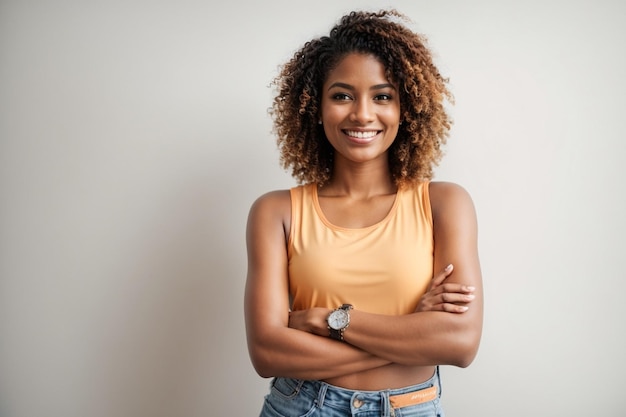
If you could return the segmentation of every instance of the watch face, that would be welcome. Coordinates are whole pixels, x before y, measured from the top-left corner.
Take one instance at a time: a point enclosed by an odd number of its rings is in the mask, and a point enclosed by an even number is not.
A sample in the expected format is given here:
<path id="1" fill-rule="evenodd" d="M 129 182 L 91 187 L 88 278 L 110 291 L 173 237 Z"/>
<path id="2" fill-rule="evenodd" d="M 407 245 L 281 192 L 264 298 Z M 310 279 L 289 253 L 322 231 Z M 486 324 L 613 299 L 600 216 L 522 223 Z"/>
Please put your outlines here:
<path id="1" fill-rule="evenodd" d="M 331 329 L 339 330 L 347 326 L 349 322 L 349 314 L 344 310 L 334 310 L 328 318 L 328 324 Z"/>

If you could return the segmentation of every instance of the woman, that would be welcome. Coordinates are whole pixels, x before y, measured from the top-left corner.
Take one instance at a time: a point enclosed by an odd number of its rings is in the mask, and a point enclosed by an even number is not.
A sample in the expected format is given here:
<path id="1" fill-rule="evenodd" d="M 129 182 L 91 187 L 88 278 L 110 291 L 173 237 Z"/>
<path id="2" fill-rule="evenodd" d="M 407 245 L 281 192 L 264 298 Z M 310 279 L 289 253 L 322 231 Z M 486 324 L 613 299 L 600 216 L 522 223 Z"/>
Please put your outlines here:
<path id="1" fill-rule="evenodd" d="M 335 416 L 366 415 L 442 416 L 438 365 L 469 366 L 477 352 L 482 328 L 482 286 L 478 256 L 476 216 L 471 198 L 463 188 L 452 183 L 430 182 L 433 166 L 438 162 L 451 125 L 443 103 L 451 97 L 444 79 L 434 65 L 424 39 L 401 24 L 402 15 L 392 10 L 375 13 L 353 12 L 343 17 L 328 35 L 307 42 L 282 69 L 276 80 L 277 92 L 272 111 L 282 163 L 303 186 L 263 194 L 251 207 L 247 228 L 248 270 L 245 298 L 245 313 L 249 350 L 253 366 L 262 377 L 274 377 L 260 416 Z"/>

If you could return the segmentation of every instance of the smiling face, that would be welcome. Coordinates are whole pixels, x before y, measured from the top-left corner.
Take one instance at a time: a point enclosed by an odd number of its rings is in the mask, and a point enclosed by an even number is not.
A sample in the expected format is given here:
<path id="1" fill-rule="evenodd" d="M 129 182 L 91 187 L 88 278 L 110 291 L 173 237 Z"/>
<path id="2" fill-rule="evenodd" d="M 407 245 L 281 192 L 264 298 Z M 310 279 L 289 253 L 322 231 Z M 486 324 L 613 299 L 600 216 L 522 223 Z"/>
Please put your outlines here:
<path id="1" fill-rule="evenodd" d="M 400 120 L 400 102 L 397 87 L 386 78 L 384 65 L 375 57 L 371 55 L 352 53 L 341 60 L 337 66 L 329 72 L 322 90 L 321 116 L 326 136 L 335 150 L 335 161 L 339 162 L 343 159 L 353 162 L 365 162 L 379 160 L 387 164 L 387 150 L 396 138 Z"/>

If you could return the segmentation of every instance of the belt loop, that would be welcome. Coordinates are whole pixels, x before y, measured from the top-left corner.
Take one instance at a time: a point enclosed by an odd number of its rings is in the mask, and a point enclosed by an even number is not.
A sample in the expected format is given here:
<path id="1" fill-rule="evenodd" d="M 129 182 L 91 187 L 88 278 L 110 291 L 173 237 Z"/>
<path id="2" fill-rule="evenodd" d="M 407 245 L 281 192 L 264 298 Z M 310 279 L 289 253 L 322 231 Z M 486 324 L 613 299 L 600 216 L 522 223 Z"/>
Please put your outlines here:
<path id="1" fill-rule="evenodd" d="M 391 406 L 389 396 L 389 392 L 390 391 L 386 390 L 385 391 L 381 391 L 381 417 L 390 417 L 390 412 Z"/>
<path id="2" fill-rule="evenodd" d="M 322 408 L 324 404 L 325 399 L 325 395 L 328 388 L 327 384 L 321 381 L 320 386 L 318 393 L 318 398 L 317 396 L 316 404 L 318 408 Z"/>

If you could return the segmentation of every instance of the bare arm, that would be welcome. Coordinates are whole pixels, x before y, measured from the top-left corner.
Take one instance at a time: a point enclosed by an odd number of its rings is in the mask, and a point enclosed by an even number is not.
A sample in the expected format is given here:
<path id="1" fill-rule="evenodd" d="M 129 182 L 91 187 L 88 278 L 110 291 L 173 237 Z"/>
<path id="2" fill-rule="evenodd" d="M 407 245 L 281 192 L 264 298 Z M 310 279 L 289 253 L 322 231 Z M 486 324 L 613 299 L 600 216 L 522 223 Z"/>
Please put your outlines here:
<path id="1" fill-rule="evenodd" d="M 434 226 L 435 251 L 434 256 L 434 271 L 445 271 L 447 265 L 452 264 L 454 269 L 446 272 L 443 280 L 440 273 L 434 277 L 442 283 L 435 286 L 429 294 L 429 304 L 420 311 L 405 316 L 389 316 L 368 313 L 356 310 L 351 311 L 351 323 L 344 336 L 347 343 L 395 363 L 422 366 L 447 364 L 465 367 L 471 363 L 477 352 L 482 330 L 482 282 L 477 247 L 477 228 L 475 210 L 470 197 L 461 187 L 447 183 L 432 183 L 430 189 Z M 328 335 L 325 326 L 326 309 L 313 309 L 303 313 L 306 317 L 298 317 L 296 327 L 308 330 L 321 336 Z M 432 300 L 440 297 L 438 304 L 433 305 Z M 300 323 L 307 321 L 306 327 Z"/>
<path id="2" fill-rule="evenodd" d="M 244 307 L 249 354 L 256 370 L 262 377 L 281 376 L 309 379 L 324 379 L 345 375 L 386 365 L 390 361 L 375 356 L 349 344 L 345 344 L 294 329 L 288 328 L 289 313 L 287 239 L 290 222 L 290 198 L 288 190 L 265 194 L 255 202 L 250 211 L 247 228 L 248 271 L 245 292 Z"/>

